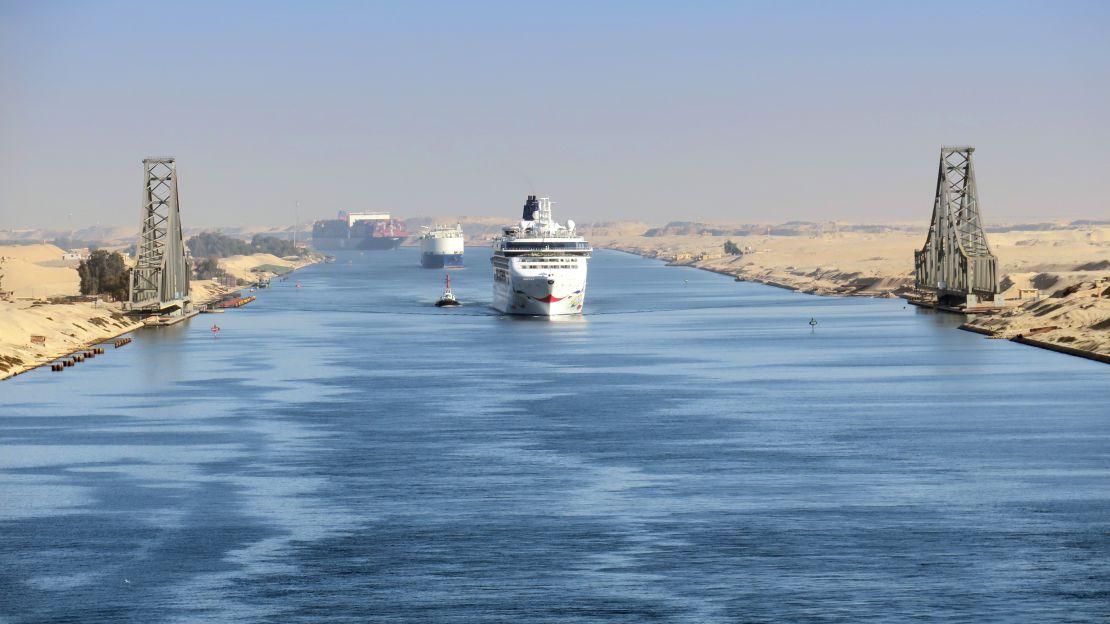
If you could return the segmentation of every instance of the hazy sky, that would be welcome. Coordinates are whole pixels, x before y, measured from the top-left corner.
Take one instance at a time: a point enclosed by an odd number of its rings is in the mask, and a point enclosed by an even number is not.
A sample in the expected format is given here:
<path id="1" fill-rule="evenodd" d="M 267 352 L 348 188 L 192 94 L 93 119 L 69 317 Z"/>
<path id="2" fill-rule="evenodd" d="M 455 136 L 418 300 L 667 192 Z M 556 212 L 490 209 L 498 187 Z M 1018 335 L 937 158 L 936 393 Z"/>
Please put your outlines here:
<path id="1" fill-rule="evenodd" d="M 302 221 L 341 210 L 389 210 L 399 216 L 465 214 L 516 217 L 525 195 L 534 192 L 555 198 L 557 217 L 585 222 L 617 218 L 779 221 L 792 219 L 856 221 L 926 220 L 930 212 L 940 145 L 973 143 L 985 218 L 990 222 L 1110 216 L 1110 2 L 526 2 L 165 2 L 0 2 L 0 227 L 137 223 L 144 156 L 177 157 L 186 226 L 291 223 L 298 199 Z"/>

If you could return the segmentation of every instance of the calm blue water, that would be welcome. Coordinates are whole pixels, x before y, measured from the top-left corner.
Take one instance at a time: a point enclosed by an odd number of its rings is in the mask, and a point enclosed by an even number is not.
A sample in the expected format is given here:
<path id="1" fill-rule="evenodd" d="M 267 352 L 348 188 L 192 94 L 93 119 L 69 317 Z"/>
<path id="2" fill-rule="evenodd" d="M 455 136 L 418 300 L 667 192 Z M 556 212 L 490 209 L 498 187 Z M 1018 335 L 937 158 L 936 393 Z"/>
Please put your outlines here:
<path id="1" fill-rule="evenodd" d="M 246 308 L 136 335 L 134 343 L 60 374 L 41 369 L 0 385 L 0 622 L 858 622 L 862 621 L 1089 622 L 1110 620 L 1110 367 L 955 330 L 956 319 L 905 308 L 900 301 L 811 297 L 602 250 L 591 265 L 588 316 L 570 323 L 507 319 L 491 314 L 488 251 L 468 250 L 469 269 L 453 272 L 455 291 L 468 305 L 452 311 L 430 307 L 442 287 L 442 272 L 419 269 L 416 250 L 341 255 L 337 264 L 314 266 L 264 292 Z"/>

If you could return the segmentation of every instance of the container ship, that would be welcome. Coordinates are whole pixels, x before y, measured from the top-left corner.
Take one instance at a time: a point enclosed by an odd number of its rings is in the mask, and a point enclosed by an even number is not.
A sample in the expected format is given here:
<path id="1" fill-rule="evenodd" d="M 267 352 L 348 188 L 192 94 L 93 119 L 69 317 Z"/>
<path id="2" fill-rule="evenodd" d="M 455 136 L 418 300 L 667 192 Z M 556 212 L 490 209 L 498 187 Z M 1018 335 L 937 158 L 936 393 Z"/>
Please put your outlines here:
<path id="1" fill-rule="evenodd" d="M 421 246 L 421 265 L 426 268 L 462 268 L 464 264 L 464 239 L 461 225 L 443 226 L 423 227 L 420 238 Z"/>
<path id="2" fill-rule="evenodd" d="M 587 263 L 592 254 L 591 246 L 584 238 L 576 234 L 574 221 L 567 220 L 565 227 L 553 220 L 550 199 L 529 196 L 524 206 L 523 215 L 519 224 L 503 228 L 501 236 L 495 240 L 491 260 L 494 272 L 493 307 L 504 314 L 543 316 L 580 314 L 583 308 L 587 281 Z"/>
<path id="3" fill-rule="evenodd" d="M 391 218 L 388 213 L 350 213 L 340 212 L 336 219 L 316 221 L 313 226 L 312 243 L 317 250 L 339 250 L 343 249 L 364 250 L 396 249 L 408 235 L 405 223 Z"/>

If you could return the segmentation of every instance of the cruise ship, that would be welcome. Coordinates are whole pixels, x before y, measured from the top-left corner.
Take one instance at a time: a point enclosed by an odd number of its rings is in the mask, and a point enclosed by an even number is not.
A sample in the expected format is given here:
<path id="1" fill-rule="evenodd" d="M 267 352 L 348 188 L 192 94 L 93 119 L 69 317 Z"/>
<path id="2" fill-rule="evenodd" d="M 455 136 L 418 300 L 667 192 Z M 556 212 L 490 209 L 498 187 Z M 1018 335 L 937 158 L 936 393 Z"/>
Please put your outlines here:
<path id="1" fill-rule="evenodd" d="M 529 196 L 524 206 L 522 220 L 516 225 L 503 228 L 502 235 L 494 240 L 492 260 L 494 274 L 493 307 L 501 313 L 519 315 L 548 316 L 580 314 L 583 308 L 587 282 L 587 266 L 592 250 L 588 242 L 576 234 L 574 221 L 567 220 L 565 227 L 553 220 L 550 199 Z"/>
<path id="2" fill-rule="evenodd" d="M 420 236 L 421 248 L 421 265 L 426 268 L 463 268 L 464 240 L 461 225 L 447 226 L 422 227 L 422 232 Z"/>

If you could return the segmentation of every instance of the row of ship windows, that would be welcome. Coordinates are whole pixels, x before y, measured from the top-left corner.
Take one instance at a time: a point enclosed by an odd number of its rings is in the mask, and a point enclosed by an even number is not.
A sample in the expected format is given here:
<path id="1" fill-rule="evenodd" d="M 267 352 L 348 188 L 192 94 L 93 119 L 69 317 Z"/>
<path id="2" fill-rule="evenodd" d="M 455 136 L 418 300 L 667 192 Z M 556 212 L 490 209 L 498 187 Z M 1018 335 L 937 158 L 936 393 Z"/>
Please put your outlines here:
<path id="1" fill-rule="evenodd" d="M 563 265 L 521 265 L 521 269 L 558 269 L 562 268 L 571 269 L 576 268 L 576 265 L 568 264 Z"/>
<path id="2" fill-rule="evenodd" d="M 502 245 L 502 250 L 527 251 L 558 250 L 586 250 L 590 249 L 589 243 L 583 242 L 554 242 L 532 243 L 521 243 L 507 242 Z"/>

